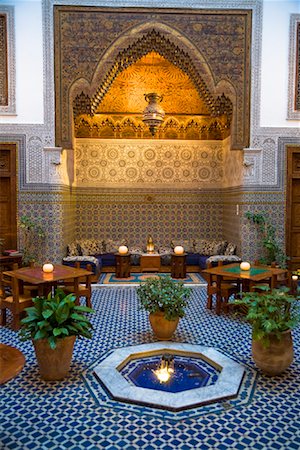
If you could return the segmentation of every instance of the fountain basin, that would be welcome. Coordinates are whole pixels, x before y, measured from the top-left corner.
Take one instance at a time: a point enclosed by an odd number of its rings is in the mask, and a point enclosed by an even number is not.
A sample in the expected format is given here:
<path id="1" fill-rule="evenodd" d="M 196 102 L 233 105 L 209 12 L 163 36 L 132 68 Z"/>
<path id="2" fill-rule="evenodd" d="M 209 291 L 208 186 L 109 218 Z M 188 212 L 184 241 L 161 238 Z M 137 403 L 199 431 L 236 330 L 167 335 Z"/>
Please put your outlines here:
<path id="1" fill-rule="evenodd" d="M 117 349 L 94 368 L 94 373 L 113 398 L 120 401 L 133 403 L 175 411 L 178 411 L 206 404 L 236 397 L 244 374 L 244 367 L 211 347 L 181 343 L 160 341 L 155 343 L 145 344 Z M 147 358 L 159 358 L 166 353 L 171 354 L 175 358 L 187 358 L 199 367 L 207 381 L 199 386 L 187 386 L 179 391 L 173 392 L 136 385 L 130 376 L 134 371 L 141 372 L 140 368 L 136 370 L 139 365 L 130 369 L 131 364 L 135 365 L 138 360 L 147 365 Z M 209 377 L 207 367 L 212 367 Z"/>

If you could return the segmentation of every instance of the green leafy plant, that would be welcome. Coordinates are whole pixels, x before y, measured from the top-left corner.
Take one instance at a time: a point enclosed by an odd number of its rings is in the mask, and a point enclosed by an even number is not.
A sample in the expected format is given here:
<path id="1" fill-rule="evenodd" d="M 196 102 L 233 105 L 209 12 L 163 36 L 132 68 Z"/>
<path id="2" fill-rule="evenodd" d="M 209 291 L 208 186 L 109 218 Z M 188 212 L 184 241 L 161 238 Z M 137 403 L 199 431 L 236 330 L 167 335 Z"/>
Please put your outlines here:
<path id="1" fill-rule="evenodd" d="M 88 307 L 76 305 L 75 303 L 76 297 L 72 294 L 65 295 L 62 289 L 56 289 L 54 296 L 50 293 L 47 298 L 43 297 L 39 297 L 33 298 L 34 306 L 25 309 L 27 316 L 21 320 L 22 327 L 20 331 L 20 338 L 24 341 L 29 340 L 48 339 L 49 344 L 52 349 L 56 348 L 57 339 L 61 339 L 70 336 L 75 336 L 91 338 L 91 333 L 92 325 L 84 313 L 92 313 L 95 311 Z"/>
<path id="2" fill-rule="evenodd" d="M 285 268 L 287 264 L 287 258 L 276 238 L 276 230 L 274 226 L 268 222 L 266 215 L 263 213 L 259 213 L 257 214 L 247 211 L 244 216 L 257 226 L 259 230 L 262 235 L 262 244 L 266 251 L 266 256 L 260 259 L 261 264 L 270 264 L 274 262 L 278 263 L 280 267 Z"/>
<path id="3" fill-rule="evenodd" d="M 40 247 L 40 243 L 45 239 L 45 233 L 42 226 L 38 223 L 34 221 L 26 215 L 20 217 L 19 223 L 19 227 L 22 233 L 22 252 L 23 256 L 22 259 L 23 265 L 27 265 L 32 261 L 36 260 L 37 256 L 37 251 Z"/>
<path id="4" fill-rule="evenodd" d="M 299 292 L 298 290 L 296 296 L 289 294 L 289 288 L 285 287 L 270 290 L 268 286 L 256 286 L 257 291 L 244 293 L 241 299 L 235 299 L 234 304 L 246 306 L 247 310 L 247 314 L 245 319 L 249 321 L 252 325 L 253 331 L 253 339 L 262 341 L 263 345 L 267 347 L 269 343 L 270 334 L 274 334 L 280 339 L 282 332 L 293 329 L 300 323 L 299 299 L 300 300 Z"/>
<path id="5" fill-rule="evenodd" d="M 191 294 L 191 289 L 184 286 L 182 282 L 173 282 L 170 276 L 155 278 L 149 278 L 137 288 L 137 295 L 139 299 L 141 307 L 150 313 L 154 313 L 159 311 L 164 312 L 164 317 L 168 320 L 173 320 L 178 317 L 183 317 L 185 313 L 184 309 L 187 305 L 187 301 Z"/>

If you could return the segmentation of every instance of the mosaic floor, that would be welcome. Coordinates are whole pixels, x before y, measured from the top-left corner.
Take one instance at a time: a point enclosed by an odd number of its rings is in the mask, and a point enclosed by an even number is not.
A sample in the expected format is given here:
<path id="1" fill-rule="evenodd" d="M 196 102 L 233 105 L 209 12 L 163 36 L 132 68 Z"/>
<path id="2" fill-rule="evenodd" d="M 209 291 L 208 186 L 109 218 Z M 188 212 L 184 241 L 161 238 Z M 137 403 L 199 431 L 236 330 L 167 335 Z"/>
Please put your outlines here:
<path id="1" fill-rule="evenodd" d="M 186 315 L 180 322 L 175 338 L 179 342 L 212 346 L 243 364 L 251 378 L 245 380 L 245 388 L 237 402 L 230 401 L 180 413 L 121 403 L 112 400 L 97 386 L 96 396 L 86 381 L 86 377 L 91 375 L 93 365 L 113 349 L 130 345 L 136 345 L 154 341 L 146 313 L 139 310 L 134 287 L 102 288 L 93 291 L 93 303 L 96 313 L 92 319 L 95 328 L 93 340 L 77 340 L 70 377 L 62 382 L 44 382 L 40 380 L 31 342 L 21 343 L 16 332 L 7 327 L 0 327 L 0 342 L 18 347 L 25 355 L 28 362 L 20 375 L 1 387 L 0 404 L 0 450 L 94 450 L 98 449 L 187 450 L 259 449 L 264 450 L 300 449 L 300 329 L 294 331 L 295 361 L 282 377 L 266 378 L 256 371 L 251 359 L 251 328 L 232 314 L 219 316 L 205 309 L 205 288 L 193 288 L 193 295 Z"/>

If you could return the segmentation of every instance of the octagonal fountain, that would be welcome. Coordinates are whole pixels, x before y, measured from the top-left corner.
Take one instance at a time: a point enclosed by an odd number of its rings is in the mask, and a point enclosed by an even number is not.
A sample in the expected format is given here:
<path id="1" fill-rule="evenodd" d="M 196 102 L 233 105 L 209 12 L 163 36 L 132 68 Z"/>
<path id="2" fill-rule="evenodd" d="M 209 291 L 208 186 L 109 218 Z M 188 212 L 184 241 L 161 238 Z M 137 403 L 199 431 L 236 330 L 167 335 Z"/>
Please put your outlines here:
<path id="1" fill-rule="evenodd" d="M 244 367 L 213 348 L 197 345 L 162 341 L 160 342 L 120 348 L 114 351 L 94 368 L 94 373 L 115 400 L 166 409 L 172 411 L 178 411 L 202 405 L 236 397 L 244 375 Z"/>

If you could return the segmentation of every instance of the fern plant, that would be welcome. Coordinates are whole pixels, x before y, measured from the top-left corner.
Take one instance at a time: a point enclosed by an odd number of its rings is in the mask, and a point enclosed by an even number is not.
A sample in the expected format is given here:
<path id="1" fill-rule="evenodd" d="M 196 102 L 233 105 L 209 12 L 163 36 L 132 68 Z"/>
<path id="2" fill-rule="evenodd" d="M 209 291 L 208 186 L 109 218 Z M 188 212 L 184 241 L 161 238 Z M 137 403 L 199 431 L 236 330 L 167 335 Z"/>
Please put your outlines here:
<path id="1" fill-rule="evenodd" d="M 21 320 L 22 327 L 20 331 L 20 337 L 22 341 L 30 340 L 47 339 L 51 348 L 55 350 L 57 340 L 62 339 L 68 336 L 74 336 L 91 338 L 92 325 L 84 313 L 92 313 L 95 311 L 88 307 L 76 305 L 75 303 L 76 297 L 72 294 L 66 295 L 63 290 L 57 289 L 53 297 L 51 293 L 46 297 L 39 297 L 33 298 L 34 306 L 25 309 L 27 316 Z"/>

